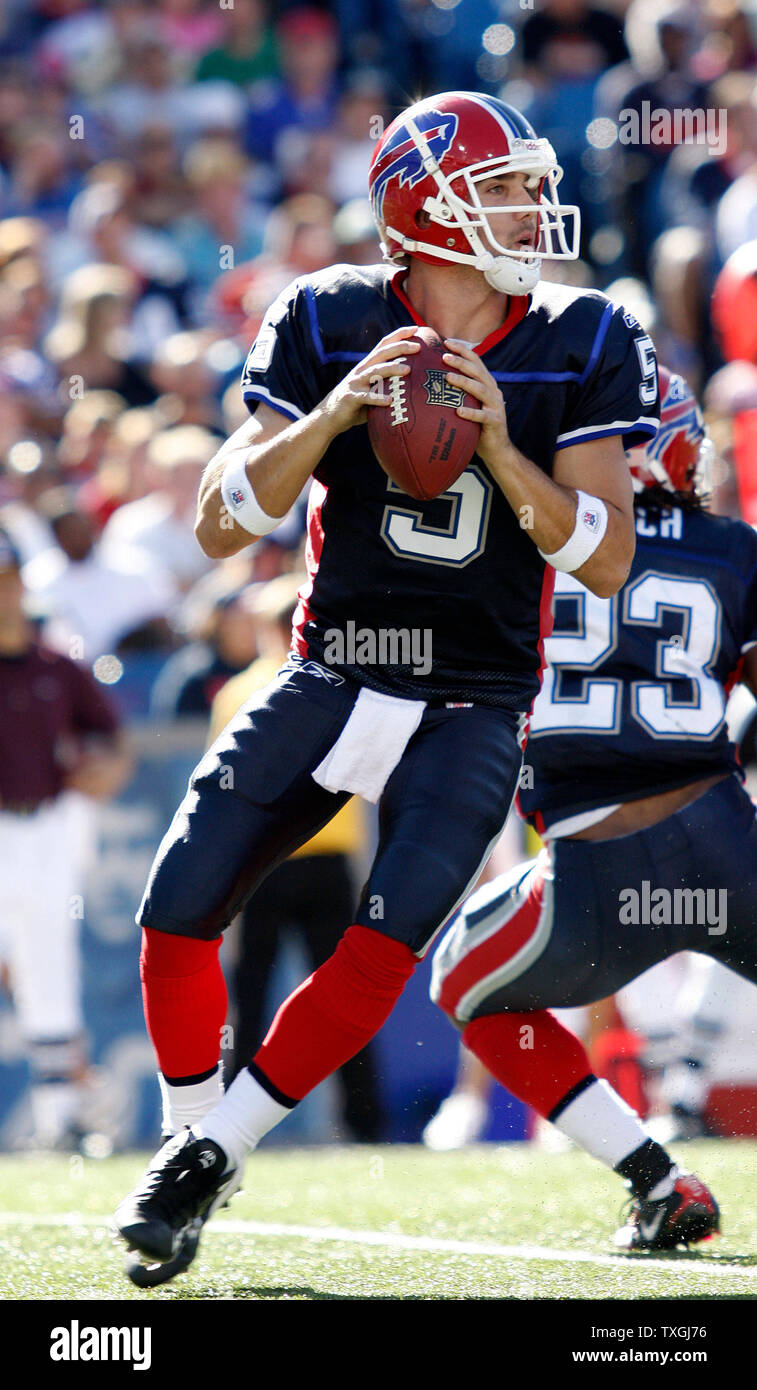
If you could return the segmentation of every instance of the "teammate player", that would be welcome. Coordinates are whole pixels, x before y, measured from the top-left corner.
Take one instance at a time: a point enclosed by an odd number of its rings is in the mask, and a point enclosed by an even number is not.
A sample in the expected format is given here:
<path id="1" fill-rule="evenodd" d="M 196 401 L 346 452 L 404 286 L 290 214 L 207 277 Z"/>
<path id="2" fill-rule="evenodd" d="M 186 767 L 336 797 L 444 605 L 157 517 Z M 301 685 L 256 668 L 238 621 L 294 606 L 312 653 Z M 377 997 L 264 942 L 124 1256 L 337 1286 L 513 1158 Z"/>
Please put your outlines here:
<path id="1" fill-rule="evenodd" d="M 630 454 L 636 488 L 637 551 L 626 587 L 610 600 L 599 599 L 562 574 L 555 587 L 555 629 L 547 645 L 549 665 L 533 714 L 525 757 L 520 807 L 548 844 L 538 858 L 475 892 L 450 928 L 435 956 L 431 995 L 463 1031 L 463 1042 L 503 1085 L 628 1181 L 634 1195 L 628 1224 L 615 1240 L 631 1248 L 664 1248 L 701 1239 L 718 1229 L 718 1207 L 702 1182 L 677 1170 L 665 1150 L 650 1140 L 635 1114 L 593 1073 L 583 1045 L 547 1009 L 595 1003 L 678 950 L 702 951 L 757 983 L 757 824 L 724 723 L 727 694 L 737 678 L 757 691 L 757 536 L 749 525 L 702 511 L 705 434 L 696 401 L 682 379 L 660 370 L 661 428 L 653 443 Z"/>
<path id="2" fill-rule="evenodd" d="M 555 152 L 515 110 L 492 98 L 451 92 L 413 105 L 391 124 L 375 147 L 369 189 L 389 266 L 338 266 L 295 282 L 271 307 L 248 358 L 242 388 L 255 420 L 239 429 L 207 469 L 200 490 L 197 536 L 207 554 L 232 554 L 274 528 L 311 477 L 307 582 L 295 617 L 292 655 L 271 687 L 247 703 L 202 760 L 156 858 L 138 919 L 145 929 L 141 966 L 147 1023 L 160 1066 L 166 1132 L 179 1135 L 159 1152 L 142 1183 L 117 1211 L 117 1227 L 129 1246 L 164 1266 L 154 1277 L 168 1277 L 188 1261 L 200 1222 L 238 1186 L 245 1155 L 310 1090 L 367 1043 L 386 1019 L 413 969 L 477 876 L 505 822 L 521 764 L 519 726 L 537 691 L 555 567 L 571 573 L 596 594 L 613 595 L 627 577 L 634 546 L 631 484 L 623 450 L 655 433 L 659 414 L 653 345 L 634 320 L 599 295 L 538 283 L 541 259 L 574 257 L 578 246 L 578 211 L 558 204 Z M 219 1101 L 219 1034 L 227 1008 L 218 952 L 220 934 L 266 873 L 324 825 L 355 791 L 380 804 L 381 840 L 354 920 L 333 956 L 285 1000 L 255 1057 Z M 459 413 L 482 424 L 478 456 L 441 498 L 416 504 L 389 482 L 368 446 L 366 409 L 384 407 L 383 380 L 407 372 L 413 324 L 429 323 L 447 342 L 448 381 L 469 391 L 481 405 Z M 376 634 L 401 628 L 433 631 L 433 670 L 422 677 L 412 665 L 328 665 L 325 634 L 353 623 Z"/>

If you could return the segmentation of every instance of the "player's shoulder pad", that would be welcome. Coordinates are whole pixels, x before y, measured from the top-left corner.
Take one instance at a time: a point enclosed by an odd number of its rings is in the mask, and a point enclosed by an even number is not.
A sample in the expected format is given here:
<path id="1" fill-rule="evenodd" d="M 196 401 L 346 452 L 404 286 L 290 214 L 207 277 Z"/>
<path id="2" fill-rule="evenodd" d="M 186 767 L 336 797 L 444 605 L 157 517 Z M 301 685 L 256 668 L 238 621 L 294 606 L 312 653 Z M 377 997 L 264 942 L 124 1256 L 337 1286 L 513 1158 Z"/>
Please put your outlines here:
<path id="1" fill-rule="evenodd" d="M 617 305 L 599 290 L 567 286 L 550 282 L 540 282 L 533 294 L 531 313 L 548 325 L 550 338 L 557 334 L 564 344 L 570 368 L 587 378 L 598 366 L 606 370 L 620 365 L 627 355 L 632 339 L 644 335 L 644 330 L 632 314 L 621 305 Z"/>
<path id="2" fill-rule="evenodd" d="M 345 263 L 332 266 L 300 280 L 298 284 L 307 304 L 311 337 L 316 351 L 322 361 L 360 359 L 390 330 L 387 301 L 393 268 L 387 265 L 357 266 Z"/>
<path id="3" fill-rule="evenodd" d="M 612 302 L 601 291 L 589 288 L 571 286 L 541 279 L 532 293 L 532 312 L 543 314 L 552 322 L 564 319 L 572 322 L 585 321 L 598 323 L 606 306 Z"/>

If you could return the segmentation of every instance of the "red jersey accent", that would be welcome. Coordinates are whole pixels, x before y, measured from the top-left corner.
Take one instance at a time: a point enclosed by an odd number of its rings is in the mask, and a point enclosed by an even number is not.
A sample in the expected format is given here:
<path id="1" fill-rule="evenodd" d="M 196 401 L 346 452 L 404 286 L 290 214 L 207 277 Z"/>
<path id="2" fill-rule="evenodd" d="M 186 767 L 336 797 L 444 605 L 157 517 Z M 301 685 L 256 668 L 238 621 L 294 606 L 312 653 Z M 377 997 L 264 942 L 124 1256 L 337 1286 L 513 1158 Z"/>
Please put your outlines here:
<path id="1" fill-rule="evenodd" d="M 537 645 L 540 661 L 538 676 L 540 687 L 546 662 L 544 646 L 545 641 L 552 633 L 554 621 L 553 598 L 556 572 L 551 565 L 545 565 L 539 611 L 539 636 Z M 525 748 L 530 730 L 530 723 L 533 706 L 533 700 L 524 721 L 521 746 Z M 520 787 L 515 794 L 515 805 L 517 813 L 523 819 L 527 819 L 520 805 Z"/>
<path id="2" fill-rule="evenodd" d="M 474 348 L 477 355 L 482 356 L 498 343 L 525 317 L 531 302 L 531 295 L 510 296 L 507 314 L 502 325 L 491 333 Z M 400 268 L 390 281 L 391 288 L 410 315 L 417 326 L 429 327 L 421 317 L 406 295 L 402 286 L 408 273 L 406 269 Z"/>
<path id="3" fill-rule="evenodd" d="M 728 698 L 735 686 L 741 682 L 743 672 L 744 660 L 743 653 L 735 668 L 726 682 L 724 688 L 725 697 Z"/>
<path id="4" fill-rule="evenodd" d="M 299 602 L 293 617 L 293 629 L 292 642 L 293 648 L 300 656 L 307 657 L 308 653 L 307 641 L 304 635 L 304 625 L 312 620 L 312 613 L 309 607 L 308 601 L 312 594 L 315 579 L 320 561 L 324 539 L 324 534 L 321 516 L 322 507 L 326 499 L 328 490 L 323 484 L 314 479 L 312 483 L 308 501 L 306 556 L 306 565 L 309 578 L 299 591 Z"/>

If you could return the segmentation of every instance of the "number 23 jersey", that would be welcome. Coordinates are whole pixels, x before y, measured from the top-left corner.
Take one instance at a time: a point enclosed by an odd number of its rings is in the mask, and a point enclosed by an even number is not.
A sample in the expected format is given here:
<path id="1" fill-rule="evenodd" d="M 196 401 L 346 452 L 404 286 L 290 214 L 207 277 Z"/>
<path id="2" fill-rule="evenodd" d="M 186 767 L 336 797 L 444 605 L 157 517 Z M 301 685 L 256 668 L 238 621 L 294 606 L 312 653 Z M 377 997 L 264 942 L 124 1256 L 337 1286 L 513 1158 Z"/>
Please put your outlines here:
<path id="1" fill-rule="evenodd" d="M 559 824 L 593 809 L 646 797 L 713 775 L 737 770 L 735 749 L 729 740 L 725 719 L 727 695 L 738 677 L 743 654 L 757 643 L 757 533 L 743 522 L 679 508 L 648 509 L 636 501 L 637 548 L 629 579 L 621 592 L 608 600 L 595 597 L 568 575 L 558 575 L 554 597 L 554 631 L 545 644 L 548 666 L 532 712 L 518 798 L 520 809 L 541 833 L 571 833 Z"/>
<path id="2" fill-rule="evenodd" d="M 307 582 L 295 618 L 295 649 L 304 659 L 325 660 L 346 675 L 382 692 L 434 702 L 472 702 L 525 711 L 539 688 L 543 638 L 549 629 L 553 570 L 544 564 L 529 534 L 527 515 L 517 517 L 478 456 L 449 490 L 431 502 L 415 502 L 390 482 L 374 455 L 363 424 L 336 436 L 315 471 L 308 504 Z M 504 392 L 510 435 L 517 449 L 549 475 L 556 452 L 573 444 L 613 435 L 623 435 L 627 447 L 646 441 L 656 430 L 659 411 L 653 346 L 634 319 L 599 294 L 544 283 L 530 296 L 510 299 L 507 321 L 475 349 Z M 422 323 L 402 291 L 403 269 L 341 265 L 295 281 L 271 307 L 251 348 L 243 375 L 243 394 L 252 411 L 261 400 L 293 421 L 307 415 L 384 336 L 402 326 Z M 382 636 L 405 631 L 416 645 L 382 647 Z"/>

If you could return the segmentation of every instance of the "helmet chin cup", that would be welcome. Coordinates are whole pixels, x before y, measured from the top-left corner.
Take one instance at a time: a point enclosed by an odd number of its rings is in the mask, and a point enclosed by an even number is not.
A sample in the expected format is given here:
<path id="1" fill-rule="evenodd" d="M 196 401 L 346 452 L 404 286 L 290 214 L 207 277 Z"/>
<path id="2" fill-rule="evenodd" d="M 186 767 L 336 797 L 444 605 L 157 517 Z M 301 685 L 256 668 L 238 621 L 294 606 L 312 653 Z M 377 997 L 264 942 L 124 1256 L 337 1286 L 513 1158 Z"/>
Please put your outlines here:
<path id="1" fill-rule="evenodd" d="M 529 294 L 538 283 L 541 273 L 541 261 L 537 256 L 532 260 L 518 259 L 507 256 L 500 256 L 491 258 L 491 264 L 483 270 L 484 278 L 491 287 L 499 292 L 514 296 Z"/>

